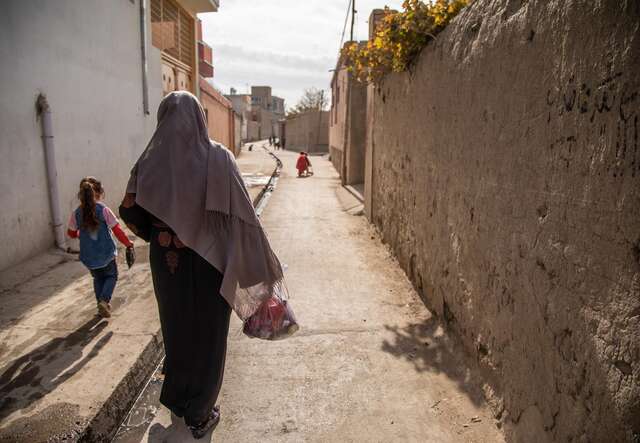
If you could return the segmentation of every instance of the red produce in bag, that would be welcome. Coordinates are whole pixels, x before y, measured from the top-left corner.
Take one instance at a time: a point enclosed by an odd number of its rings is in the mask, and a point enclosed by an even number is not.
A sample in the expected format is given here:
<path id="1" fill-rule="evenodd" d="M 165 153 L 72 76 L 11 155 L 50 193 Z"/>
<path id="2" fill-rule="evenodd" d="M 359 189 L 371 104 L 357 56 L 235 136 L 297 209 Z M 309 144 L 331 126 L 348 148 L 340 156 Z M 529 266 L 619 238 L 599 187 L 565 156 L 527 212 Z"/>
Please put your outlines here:
<path id="1" fill-rule="evenodd" d="M 292 310 L 287 300 L 282 299 L 279 295 L 275 294 L 263 302 L 259 309 L 250 317 L 244 323 L 243 331 L 249 338 L 258 338 L 268 340 L 275 340 L 287 338 L 296 332 L 299 328 Z"/>

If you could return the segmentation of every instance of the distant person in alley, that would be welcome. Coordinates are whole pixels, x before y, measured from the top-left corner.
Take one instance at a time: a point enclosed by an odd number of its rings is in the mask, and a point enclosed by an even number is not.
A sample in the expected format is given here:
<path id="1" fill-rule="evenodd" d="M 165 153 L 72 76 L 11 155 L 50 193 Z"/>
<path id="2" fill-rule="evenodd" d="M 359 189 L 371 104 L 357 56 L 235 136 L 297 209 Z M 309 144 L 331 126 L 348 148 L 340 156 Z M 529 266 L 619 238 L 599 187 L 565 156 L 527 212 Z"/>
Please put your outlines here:
<path id="1" fill-rule="evenodd" d="M 116 262 L 117 250 L 111 231 L 126 248 L 128 257 L 132 257 L 133 244 L 122 230 L 116 217 L 110 209 L 100 201 L 104 195 L 104 189 L 100 181 L 93 177 L 86 177 L 80 182 L 78 196 L 81 205 L 71 214 L 68 224 L 67 236 L 80 239 L 80 260 L 89 270 L 93 278 L 93 284 L 97 304 L 98 314 L 103 317 L 111 317 L 111 300 L 118 277 L 118 270 Z"/>
<path id="2" fill-rule="evenodd" d="M 184 90 L 167 94 L 159 106 L 157 128 L 147 147 L 134 166 L 120 210 L 121 216 L 133 232 L 150 243 L 150 264 L 165 347 L 165 376 L 160 397 L 161 403 L 179 417 L 183 417 L 194 438 L 202 438 L 220 421 L 220 409 L 216 404 L 223 379 L 230 314 L 232 309 L 244 320 L 252 316 L 275 289 L 283 287 L 282 266 L 271 249 L 254 209 L 233 155 L 224 147 L 209 140 L 204 112 L 196 97 Z"/>
<path id="3" fill-rule="evenodd" d="M 304 152 L 300 152 L 300 154 L 296 162 L 296 168 L 298 172 L 298 177 L 306 177 L 310 163 L 306 153 Z"/>

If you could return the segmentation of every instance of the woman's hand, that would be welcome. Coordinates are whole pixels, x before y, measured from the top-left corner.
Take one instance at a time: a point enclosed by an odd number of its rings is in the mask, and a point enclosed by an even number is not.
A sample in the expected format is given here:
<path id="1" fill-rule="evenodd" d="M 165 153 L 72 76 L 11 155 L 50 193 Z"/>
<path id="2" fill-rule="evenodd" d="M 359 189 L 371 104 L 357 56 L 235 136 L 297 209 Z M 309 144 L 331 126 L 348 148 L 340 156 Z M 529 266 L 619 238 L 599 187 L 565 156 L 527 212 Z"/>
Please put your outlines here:
<path id="1" fill-rule="evenodd" d="M 130 208 L 134 206 L 135 204 L 135 200 L 136 194 L 132 193 L 126 193 L 120 205 L 126 208 Z"/>

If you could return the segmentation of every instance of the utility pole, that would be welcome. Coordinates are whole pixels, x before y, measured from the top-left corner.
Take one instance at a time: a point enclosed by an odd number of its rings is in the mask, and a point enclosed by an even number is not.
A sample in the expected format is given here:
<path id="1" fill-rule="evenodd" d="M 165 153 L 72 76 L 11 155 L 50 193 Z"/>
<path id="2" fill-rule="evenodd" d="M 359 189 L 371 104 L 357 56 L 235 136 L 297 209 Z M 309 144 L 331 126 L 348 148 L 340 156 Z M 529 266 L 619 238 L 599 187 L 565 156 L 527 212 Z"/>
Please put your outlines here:
<path id="1" fill-rule="evenodd" d="M 352 3 L 352 13 L 351 24 L 350 41 L 354 41 L 354 31 L 355 17 L 356 11 L 355 4 L 355 0 L 352 0 L 351 5 Z"/>

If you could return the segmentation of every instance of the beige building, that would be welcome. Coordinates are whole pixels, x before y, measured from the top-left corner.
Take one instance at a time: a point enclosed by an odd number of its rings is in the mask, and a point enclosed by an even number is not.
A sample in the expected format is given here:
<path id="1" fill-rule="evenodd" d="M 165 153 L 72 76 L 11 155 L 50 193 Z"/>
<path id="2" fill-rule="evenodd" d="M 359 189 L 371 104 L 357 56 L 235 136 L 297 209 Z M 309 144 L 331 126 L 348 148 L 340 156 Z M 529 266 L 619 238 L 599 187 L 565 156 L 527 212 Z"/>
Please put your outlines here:
<path id="1" fill-rule="evenodd" d="M 234 117 L 234 143 L 235 141 L 234 150 L 237 156 L 240 152 L 243 144 L 242 133 L 243 124 L 242 126 L 243 121 L 242 116 L 234 111 L 233 113 Z"/>
<path id="2" fill-rule="evenodd" d="M 286 149 L 296 151 L 303 151 L 311 153 L 323 153 L 328 152 L 329 132 L 329 111 L 309 111 L 302 114 L 287 118 L 284 127 L 286 143 Z"/>
<path id="3" fill-rule="evenodd" d="M 208 128 L 208 134 L 211 139 L 224 145 L 237 155 L 235 136 L 235 114 L 231 102 L 205 80 L 201 78 L 200 83 L 200 100 L 205 112 Z"/>
<path id="4" fill-rule="evenodd" d="M 332 94 L 332 103 L 329 120 L 329 148 L 332 163 L 340 175 L 343 184 L 355 185 L 364 183 L 366 128 L 367 86 L 363 83 L 357 81 L 347 69 L 345 58 L 341 56 L 334 71 L 331 84 Z M 352 43 L 346 42 L 345 46 Z"/>
<path id="5" fill-rule="evenodd" d="M 259 126 L 259 139 L 266 139 L 272 136 L 280 137 L 278 121 L 284 117 L 284 99 L 272 95 L 272 88 L 269 86 L 252 86 L 251 90 L 252 120 L 258 122 Z"/>
<path id="6" fill-rule="evenodd" d="M 5 0 L 2 6 L 3 24 L 0 28 L 0 56 L 12 62 L 0 70 L 0 83 L 5 86 L 0 104 L 0 179 L 2 215 L 0 219 L 0 269 L 5 269 L 54 246 L 67 247 L 63 231 L 70 213 L 78 204 L 76 197 L 79 182 L 84 176 L 93 175 L 101 179 L 107 191 L 104 203 L 116 209 L 124 191 L 131 167 L 145 147 L 156 126 L 156 110 L 164 92 L 180 88 L 194 90 L 193 78 L 197 78 L 195 14 L 217 10 L 218 0 L 141 0 L 106 2 L 99 0 L 58 0 L 54 2 L 28 2 L 17 0 Z M 44 150 L 42 134 L 45 115 L 51 115 L 53 148 Z M 50 113 L 38 113 L 35 100 L 41 93 L 46 95 Z"/>
<path id="7" fill-rule="evenodd" d="M 232 104 L 234 111 L 239 115 L 241 124 L 240 131 L 240 139 L 242 143 L 246 142 L 249 139 L 248 124 L 251 119 L 251 96 L 248 94 L 237 94 L 235 89 L 232 88 L 229 95 L 224 95 Z"/>
<path id="8" fill-rule="evenodd" d="M 189 90 L 198 96 L 198 69 L 196 43 L 196 13 L 217 11 L 219 2 L 215 0 L 150 0 L 152 45 L 161 50 L 162 74 L 162 89 L 164 94 L 176 90 Z"/>

